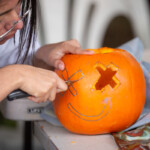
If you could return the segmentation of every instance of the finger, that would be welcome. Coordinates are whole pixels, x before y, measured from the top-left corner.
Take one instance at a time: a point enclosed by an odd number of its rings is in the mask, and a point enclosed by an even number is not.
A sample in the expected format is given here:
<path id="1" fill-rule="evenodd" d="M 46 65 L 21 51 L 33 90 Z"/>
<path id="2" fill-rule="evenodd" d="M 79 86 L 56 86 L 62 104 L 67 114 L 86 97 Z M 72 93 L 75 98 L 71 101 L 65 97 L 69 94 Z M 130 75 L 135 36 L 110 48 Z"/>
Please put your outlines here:
<path id="1" fill-rule="evenodd" d="M 69 40 L 65 42 L 73 46 L 77 47 L 81 47 L 79 42 L 77 40 L 74 39 L 70 40 Z"/>
<path id="2" fill-rule="evenodd" d="M 54 65 L 55 68 L 60 70 L 64 70 L 65 66 L 63 61 L 59 60 L 55 60 Z"/>
<path id="3" fill-rule="evenodd" d="M 57 78 L 57 89 L 59 89 L 59 91 L 65 91 L 69 88 L 68 87 L 64 80 L 62 80 L 59 76 L 58 78 L 58 74 L 56 80 Z"/>
<path id="4" fill-rule="evenodd" d="M 95 52 L 91 50 L 82 50 L 82 54 L 85 54 L 90 55 L 95 54 Z"/>
<path id="5" fill-rule="evenodd" d="M 48 98 L 44 97 L 46 98 L 40 97 L 28 97 L 28 99 L 34 102 L 39 103 L 47 101 Z"/>
<path id="6" fill-rule="evenodd" d="M 51 101 L 54 101 L 56 96 L 56 87 L 53 87 L 50 92 L 49 98 L 47 98 Z"/>
<path id="7" fill-rule="evenodd" d="M 39 98 L 31 96 L 29 97 L 28 98 L 28 99 L 34 102 L 39 103 Z"/>
<path id="8" fill-rule="evenodd" d="M 65 91 L 61 89 L 59 89 L 57 87 L 57 91 L 55 92 L 59 93 L 67 91 L 68 87 Z"/>
<path id="9" fill-rule="evenodd" d="M 67 53 L 78 54 L 94 54 L 94 51 L 90 50 L 84 50 L 78 47 L 73 46 L 69 44 L 63 44 L 62 49 L 63 53 Z"/>

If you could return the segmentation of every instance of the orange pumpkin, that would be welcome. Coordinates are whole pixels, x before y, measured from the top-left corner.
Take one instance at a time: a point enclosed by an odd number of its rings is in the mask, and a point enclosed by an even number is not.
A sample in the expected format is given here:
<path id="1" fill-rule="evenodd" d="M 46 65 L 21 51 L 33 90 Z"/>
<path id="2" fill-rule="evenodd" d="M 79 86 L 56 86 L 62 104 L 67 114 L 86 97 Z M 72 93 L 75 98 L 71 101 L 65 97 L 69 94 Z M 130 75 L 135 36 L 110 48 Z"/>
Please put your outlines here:
<path id="1" fill-rule="evenodd" d="M 135 59 L 133 56 L 126 51 L 120 49 L 104 48 L 99 49 L 95 49 L 95 54 L 91 55 L 75 55 L 71 54 L 65 55 L 62 59 L 66 67 L 64 71 L 56 71 L 59 76 L 65 80 L 68 85 L 68 89 L 65 93 L 57 94 L 56 99 L 53 103 L 54 109 L 57 116 L 59 120 L 65 128 L 72 132 L 80 134 L 101 134 L 119 131 L 124 129 L 128 127 L 134 123 L 138 118 L 143 108 L 145 101 L 146 92 L 145 81 L 143 73 L 139 63 Z"/>

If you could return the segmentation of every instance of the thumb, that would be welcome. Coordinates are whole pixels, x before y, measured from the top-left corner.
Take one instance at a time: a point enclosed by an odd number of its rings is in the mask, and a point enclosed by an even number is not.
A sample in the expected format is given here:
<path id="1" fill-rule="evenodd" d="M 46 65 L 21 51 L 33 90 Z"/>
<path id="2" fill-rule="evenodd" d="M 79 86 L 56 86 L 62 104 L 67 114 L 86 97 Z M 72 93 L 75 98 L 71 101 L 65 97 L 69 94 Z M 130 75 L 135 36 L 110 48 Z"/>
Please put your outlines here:
<path id="1" fill-rule="evenodd" d="M 55 68 L 59 70 L 64 70 L 65 66 L 63 61 L 59 60 L 55 60 L 54 65 Z"/>
<path id="2" fill-rule="evenodd" d="M 67 90 L 68 88 L 67 83 L 66 85 L 65 81 L 58 77 L 57 82 L 57 93 L 62 92 Z"/>

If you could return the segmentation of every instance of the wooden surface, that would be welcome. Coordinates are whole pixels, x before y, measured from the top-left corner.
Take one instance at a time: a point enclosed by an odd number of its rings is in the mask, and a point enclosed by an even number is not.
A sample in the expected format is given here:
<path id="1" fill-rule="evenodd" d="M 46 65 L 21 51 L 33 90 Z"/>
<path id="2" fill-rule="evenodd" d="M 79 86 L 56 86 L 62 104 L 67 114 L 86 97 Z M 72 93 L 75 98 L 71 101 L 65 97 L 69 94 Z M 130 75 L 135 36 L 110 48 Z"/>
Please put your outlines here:
<path id="1" fill-rule="evenodd" d="M 74 134 L 68 131 L 62 127 L 57 127 L 50 124 L 44 121 L 37 121 L 35 122 L 34 123 L 34 134 L 43 146 L 45 150 L 119 150 L 113 138 L 110 134 L 89 136 L 87 135 L 82 135 Z"/>

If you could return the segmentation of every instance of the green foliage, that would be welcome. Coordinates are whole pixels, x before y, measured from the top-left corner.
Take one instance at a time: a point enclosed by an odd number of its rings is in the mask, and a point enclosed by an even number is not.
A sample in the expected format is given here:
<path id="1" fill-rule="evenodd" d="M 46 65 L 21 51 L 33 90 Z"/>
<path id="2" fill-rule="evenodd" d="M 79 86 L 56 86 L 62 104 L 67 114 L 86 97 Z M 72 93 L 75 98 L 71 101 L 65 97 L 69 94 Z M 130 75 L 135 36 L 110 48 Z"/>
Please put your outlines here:
<path id="1" fill-rule="evenodd" d="M 13 128 L 17 127 L 17 125 L 16 121 L 9 120 L 3 117 L 3 116 L 0 112 L 0 127 L 3 126 Z"/>

